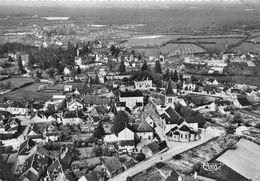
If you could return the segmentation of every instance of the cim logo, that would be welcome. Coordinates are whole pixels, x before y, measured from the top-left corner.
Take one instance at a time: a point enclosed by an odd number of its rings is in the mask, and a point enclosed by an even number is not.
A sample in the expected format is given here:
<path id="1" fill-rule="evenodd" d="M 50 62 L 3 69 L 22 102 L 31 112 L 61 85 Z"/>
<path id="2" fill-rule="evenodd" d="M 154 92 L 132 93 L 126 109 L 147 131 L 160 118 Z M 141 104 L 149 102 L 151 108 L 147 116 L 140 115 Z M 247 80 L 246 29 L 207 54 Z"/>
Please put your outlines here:
<path id="1" fill-rule="evenodd" d="M 204 170 L 207 171 L 216 171 L 220 169 L 223 164 L 221 163 L 212 163 L 204 162 L 203 167 Z"/>

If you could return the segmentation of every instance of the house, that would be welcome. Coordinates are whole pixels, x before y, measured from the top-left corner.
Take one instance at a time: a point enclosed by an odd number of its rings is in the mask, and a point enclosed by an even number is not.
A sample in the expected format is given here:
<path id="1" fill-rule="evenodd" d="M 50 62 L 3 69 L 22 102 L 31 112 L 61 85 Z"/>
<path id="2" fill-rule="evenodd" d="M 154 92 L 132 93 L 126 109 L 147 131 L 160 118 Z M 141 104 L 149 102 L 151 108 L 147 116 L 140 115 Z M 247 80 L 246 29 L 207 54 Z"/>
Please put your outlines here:
<path id="1" fill-rule="evenodd" d="M 132 152 L 135 147 L 135 133 L 131 130 L 129 128 L 125 127 L 125 129 L 124 129 L 120 132 L 118 134 L 119 146 L 119 150 L 125 150 L 129 152 Z"/>
<path id="2" fill-rule="evenodd" d="M 164 113 L 160 115 L 160 116 L 162 120 L 163 132 L 165 133 L 169 131 L 169 130 L 177 125 L 181 124 L 182 120 L 183 122 L 182 118 L 176 110 L 171 107 L 168 107 L 164 112 Z"/>
<path id="3" fill-rule="evenodd" d="M 81 100 L 72 98 L 68 103 L 67 101 L 67 109 L 70 111 L 79 110 L 83 110 L 83 106 L 84 108 L 83 103 Z"/>
<path id="4" fill-rule="evenodd" d="M 164 111 L 166 112 L 161 115 L 161 116 L 163 120 L 163 134 L 165 134 L 168 140 L 171 141 L 177 141 L 184 142 L 193 141 L 197 139 L 198 139 L 198 122 L 195 120 L 191 118 L 184 119 L 172 108 L 170 107 Z"/>
<path id="5" fill-rule="evenodd" d="M 141 123 L 136 123 L 132 124 L 133 129 L 135 133 L 138 137 L 140 141 L 151 141 L 153 140 L 154 132 L 154 131 L 150 125 L 144 120 L 143 119 Z"/>
<path id="6" fill-rule="evenodd" d="M 26 103 L 15 101 L 13 101 L 6 110 L 12 114 L 17 115 L 26 115 L 29 111 L 28 105 Z"/>
<path id="7" fill-rule="evenodd" d="M 65 171 L 63 167 L 59 160 L 60 159 L 57 159 L 48 167 L 47 172 L 47 179 L 50 181 L 58 181 L 62 180 L 71 181 L 75 181 L 75 180 L 72 176 L 68 174 L 69 173 Z"/>
<path id="8" fill-rule="evenodd" d="M 66 95 L 53 95 L 53 96 L 49 101 L 45 102 L 44 108 L 42 109 L 47 110 L 49 105 L 54 105 L 54 108 L 57 110 L 62 106 L 65 101 L 66 97 Z"/>
<path id="9" fill-rule="evenodd" d="M 137 91 L 128 91 L 124 92 L 121 92 L 119 97 L 119 101 L 120 103 L 125 105 L 127 107 L 131 109 L 136 106 L 139 107 L 143 107 L 144 105 L 144 97 L 142 93 L 143 92 Z"/>
<path id="10" fill-rule="evenodd" d="M 20 175 L 19 180 L 23 180 L 24 181 L 28 180 L 33 181 L 37 181 L 45 172 L 48 165 L 49 159 L 49 158 L 43 148 L 37 146 L 34 151 L 30 153 L 23 164 L 17 167 L 18 171 L 22 172 L 21 177 Z"/>
<path id="11" fill-rule="evenodd" d="M 78 181 L 99 181 L 98 175 L 97 172 L 93 171 L 81 177 Z"/>
<path id="12" fill-rule="evenodd" d="M 18 151 L 18 155 L 27 155 L 29 154 L 31 150 L 36 144 L 32 139 L 27 138 L 24 142 L 22 142 L 20 146 Z"/>
<path id="13" fill-rule="evenodd" d="M 109 178 L 113 177 L 119 174 L 120 172 L 121 174 L 124 170 L 123 165 L 122 167 L 121 163 L 117 157 L 110 157 L 112 158 L 108 158 L 104 161 L 103 165 L 105 169 L 105 171 Z"/>
<path id="14" fill-rule="evenodd" d="M 86 95 L 83 97 L 84 103 L 87 107 L 89 107 L 93 105 L 97 106 L 101 105 L 108 106 L 110 104 L 110 100 L 109 98 L 95 95 Z"/>
<path id="15" fill-rule="evenodd" d="M 7 108 L 10 106 L 6 103 L 0 103 L 0 110 L 3 111 L 7 111 Z"/>
<path id="16" fill-rule="evenodd" d="M 8 119 L 6 123 L 2 122 L 0 127 L 2 128 L 2 132 L 0 133 L 5 134 L 15 134 L 18 130 L 20 126 L 20 120 L 17 118 L 12 117 Z"/>
<path id="17" fill-rule="evenodd" d="M 135 89 L 140 90 L 148 90 L 152 88 L 152 80 L 145 80 L 141 81 L 134 81 L 135 87 Z"/>
<path id="18" fill-rule="evenodd" d="M 145 119 L 145 121 L 149 124 L 151 128 L 154 128 L 155 127 L 155 123 L 151 116 L 147 116 Z"/>
<path id="19" fill-rule="evenodd" d="M 238 97 L 233 100 L 233 104 L 238 108 L 243 109 L 243 108 L 247 108 L 251 107 L 251 104 L 246 97 L 242 96 L 236 96 Z"/>
<path id="20" fill-rule="evenodd" d="M 185 142 L 194 141 L 197 139 L 197 134 L 185 121 L 181 123 L 181 124 L 174 127 L 168 132 L 166 134 L 168 142 L 169 141 Z"/>
<path id="21" fill-rule="evenodd" d="M 31 122 L 34 123 L 41 123 L 42 122 L 43 123 L 48 121 L 47 117 L 43 114 L 45 113 L 37 113 L 31 118 Z"/>
<path id="22" fill-rule="evenodd" d="M 142 148 L 143 153 L 150 157 L 151 157 L 155 154 L 159 152 L 160 152 L 160 147 L 158 143 L 156 142 L 152 142 L 146 145 Z"/>
<path id="23" fill-rule="evenodd" d="M 83 122 L 83 117 L 85 116 L 83 112 L 79 111 L 75 110 L 77 111 L 68 111 L 64 112 L 62 119 L 62 124 L 64 125 L 68 125 L 79 124 Z"/>

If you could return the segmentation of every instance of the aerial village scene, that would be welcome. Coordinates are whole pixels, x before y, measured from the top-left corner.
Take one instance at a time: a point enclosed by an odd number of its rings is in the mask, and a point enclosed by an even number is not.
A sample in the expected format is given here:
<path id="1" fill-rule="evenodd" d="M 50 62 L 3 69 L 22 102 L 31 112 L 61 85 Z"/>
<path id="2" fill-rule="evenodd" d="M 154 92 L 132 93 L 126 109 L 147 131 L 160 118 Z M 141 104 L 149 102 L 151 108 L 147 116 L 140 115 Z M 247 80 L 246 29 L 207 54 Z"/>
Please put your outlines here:
<path id="1" fill-rule="evenodd" d="M 0 181 L 192 181 L 260 181 L 260 5 L 258 1 L 224 0 L 175 2 L 176 1 L 130 1 L 124 5 L 122 1 L 97 1 L 91 4 L 91 0 L 87 1 L 64 1 L 64 6 L 58 1 L 41 1 L 9 0 L 0 5 Z"/>

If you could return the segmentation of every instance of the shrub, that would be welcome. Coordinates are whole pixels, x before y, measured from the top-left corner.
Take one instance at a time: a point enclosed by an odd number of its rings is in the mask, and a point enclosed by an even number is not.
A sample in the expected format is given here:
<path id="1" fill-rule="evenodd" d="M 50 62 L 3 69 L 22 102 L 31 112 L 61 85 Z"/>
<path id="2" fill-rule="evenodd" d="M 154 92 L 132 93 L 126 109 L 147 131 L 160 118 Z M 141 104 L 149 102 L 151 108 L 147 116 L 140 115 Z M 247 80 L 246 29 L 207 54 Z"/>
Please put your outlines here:
<path id="1" fill-rule="evenodd" d="M 157 162 L 159 163 L 156 163 L 156 167 L 159 168 L 161 168 L 165 166 L 165 163 L 161 162 Z"/>

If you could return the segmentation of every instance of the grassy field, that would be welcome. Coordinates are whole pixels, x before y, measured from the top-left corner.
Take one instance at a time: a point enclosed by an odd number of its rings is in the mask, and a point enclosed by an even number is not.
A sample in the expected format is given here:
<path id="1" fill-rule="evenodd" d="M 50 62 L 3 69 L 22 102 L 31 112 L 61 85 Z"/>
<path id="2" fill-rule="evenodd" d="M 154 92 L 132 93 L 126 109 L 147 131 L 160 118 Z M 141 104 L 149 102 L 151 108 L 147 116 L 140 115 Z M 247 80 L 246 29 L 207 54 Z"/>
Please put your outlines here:
<path id="1" fill-rule="evenodd" d="M 16 97 L 33 98 L 36 100 L 34 101 L 46 101 L 50 99 L 52 97 L 53 93 L 40 92 L 36 92 L 38 89 L 40 85 L 44 85 L 41 83 L 34 83 L 30 85 L 7 93 L 3 96 L 9 99 L 12 99 Z"/>
<path id="2" fill-rule="evenodd" d="M 0 83 L 7 84 L 5 83 L 10 82 L 11 84 L 11 88 L 9 89 L 11 89 L 21 86 L 26 83 L 33 82 L 34 82 L 34 79 L 30 78 L 11 78 L 4 80 L 0 81 Z"/>

